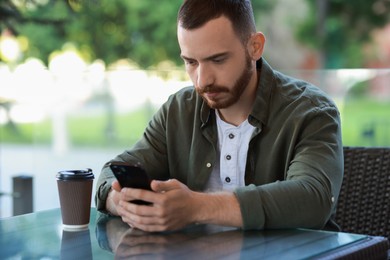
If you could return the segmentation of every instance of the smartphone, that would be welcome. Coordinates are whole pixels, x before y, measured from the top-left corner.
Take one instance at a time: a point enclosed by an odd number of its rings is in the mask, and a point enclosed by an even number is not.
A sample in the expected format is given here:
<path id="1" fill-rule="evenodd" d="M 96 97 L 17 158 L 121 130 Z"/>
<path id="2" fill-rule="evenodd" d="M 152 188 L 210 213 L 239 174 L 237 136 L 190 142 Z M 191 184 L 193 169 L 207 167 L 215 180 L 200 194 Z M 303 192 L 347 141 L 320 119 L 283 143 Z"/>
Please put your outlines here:
<path id="1" fill-rule="evenodd" d="M 113 162 L 108 165 L 121 186 L 122 187 L 127 187 L 141 189 L 151 190 L 150 184 L 151 180 L 145 171 L 140 164 L 131 164 L 120 162 Z M 133 200 L 132 203 L 143 205 L 149 205 L 152 203 L 146 201 L 138 200 Z"/>

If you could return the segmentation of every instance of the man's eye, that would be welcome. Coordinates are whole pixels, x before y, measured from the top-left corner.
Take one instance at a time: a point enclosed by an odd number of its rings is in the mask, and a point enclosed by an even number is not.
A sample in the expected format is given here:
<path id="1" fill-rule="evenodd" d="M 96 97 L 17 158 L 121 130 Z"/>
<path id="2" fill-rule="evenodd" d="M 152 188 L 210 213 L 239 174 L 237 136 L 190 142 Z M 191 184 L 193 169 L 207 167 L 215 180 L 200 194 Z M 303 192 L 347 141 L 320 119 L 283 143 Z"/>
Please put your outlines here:
<path id="1" fill-rule="evenodd" d="M 185 64 L 188 65 L 192 66 L 195 65 L 196 65 L 196 61 L 190 60 L 185 60 Z"/>
<path id="2" fill-rule="evenodd" d="M 225 60 L 225 58 L 216 58 L 212 60 L 214 61 L 212 62 L 217 63 L 223 63 Z"/>

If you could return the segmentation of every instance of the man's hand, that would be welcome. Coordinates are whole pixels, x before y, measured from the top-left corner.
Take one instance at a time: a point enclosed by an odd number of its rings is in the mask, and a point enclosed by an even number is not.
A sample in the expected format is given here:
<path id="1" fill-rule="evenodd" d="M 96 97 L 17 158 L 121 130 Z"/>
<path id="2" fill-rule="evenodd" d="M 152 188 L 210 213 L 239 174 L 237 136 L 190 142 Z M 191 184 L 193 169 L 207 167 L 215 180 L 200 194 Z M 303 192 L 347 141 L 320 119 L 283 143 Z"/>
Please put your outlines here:
<path id="1" fill-rule="evenodd" d="M 106 202 L 106 210 L 113 215 L 118 215 L 117 208 L 118 203 L 119 205 L 120 196 L 120 192 L 122 188 L 117 180 L 116 180 L 112 183 L 110 192 L 108 194 Z"/>
<path id="2" fill-rule="evenodd" d="M 153 191 L 149 191 L 140 189 L 124 188 L 122 189 L 118 207 L 117 206 L 118 213 L 122 218 L 123 221 L 128 223 L 130 226 L 138 228 L 145 231 L 159 231 L 179 229 L 189 224 L 194 222 L 195 211 L 197 207 L 195 192 L 191 191 L 188 187 L 176 180 L 169 180 L 164 182 L 160 181 L 152 181 L 151 186 Z M 140 199 L 145 201 L 152 202 L 151 206 L 133 204 L 128 202 L 135 199 Z"/>
<path id="3" fill-rule="evenodd" d="M 174 179 L 166 181 L 152 181 L 151 185 L 152 191 L 144 190 L 140 189 L 124 188 L 118 194 L 117 187 L 113 183 L 112 200 L 116 204 L 116 213 L 121 216 L 123 221 L 136 228 L 146 231 L 154 232 L 179 229 L 193 223 L 207 223 L 234 226 L 242 226 L 241 214 L 238 202 L 234 194 L 226 192 L 214 193 L 209 194 L 191 191 L 186 185 Z M 147 201 L 152 203 L 152 205 L 138 205 L 128 202 L 136 199 Z"/>

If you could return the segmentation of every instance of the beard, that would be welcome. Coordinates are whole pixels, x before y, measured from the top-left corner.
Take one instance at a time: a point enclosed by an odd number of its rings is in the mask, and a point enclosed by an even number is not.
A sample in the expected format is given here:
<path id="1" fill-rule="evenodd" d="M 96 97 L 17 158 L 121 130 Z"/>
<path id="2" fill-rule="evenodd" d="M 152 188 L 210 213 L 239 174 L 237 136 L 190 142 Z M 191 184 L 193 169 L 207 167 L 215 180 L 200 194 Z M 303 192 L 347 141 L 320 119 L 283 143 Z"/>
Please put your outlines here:
<path id="1" fill-rule="evenodd" d="M 236 81 L 231 89 L 225 86 L 217 85 L 208 85 L 201 89 L 195 88 L 198 93 L 204 100 L 208 105 L 210 107 L 214 109 L 222 109 L 227 108 L 231 106 L 237 102 L 240 98 L 242 94 L 247 87 L 250 81 L 253 72 L 252 70 L 251 59 L 247 53 L 246 58 L 246 62 L 243 71 L 240 76 Z M 205 93 L 222 93 L 226 94 L 221 96 L 223 97 L 219 97 L 220 95 L 214 98 L 210 98 L 206 97 Z"/>

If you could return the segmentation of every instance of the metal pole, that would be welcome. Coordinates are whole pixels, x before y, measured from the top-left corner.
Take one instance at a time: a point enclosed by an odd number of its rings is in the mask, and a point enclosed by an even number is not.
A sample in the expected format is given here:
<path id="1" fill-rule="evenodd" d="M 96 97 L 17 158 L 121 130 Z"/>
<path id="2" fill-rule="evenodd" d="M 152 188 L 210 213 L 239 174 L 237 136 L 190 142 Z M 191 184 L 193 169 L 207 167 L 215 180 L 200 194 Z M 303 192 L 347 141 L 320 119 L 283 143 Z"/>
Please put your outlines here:
<path id="1" fill-rule="evenodd" d="M 13 177 L 13 214 L 14 216 L 33 212 L 33 178 L 30 176 L 15 176 L 17 177 Z"/>

